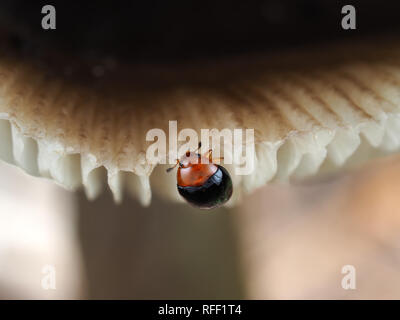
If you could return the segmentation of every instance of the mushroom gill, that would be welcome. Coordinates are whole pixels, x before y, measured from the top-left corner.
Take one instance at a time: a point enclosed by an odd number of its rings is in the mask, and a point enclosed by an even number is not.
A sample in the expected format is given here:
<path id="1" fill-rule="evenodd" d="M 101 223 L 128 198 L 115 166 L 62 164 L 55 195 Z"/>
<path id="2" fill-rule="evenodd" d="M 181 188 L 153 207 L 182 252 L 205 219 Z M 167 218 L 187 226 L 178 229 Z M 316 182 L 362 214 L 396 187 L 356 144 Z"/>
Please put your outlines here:
<path id="1" fill-rule="evenodd" d="M 88 197 L 92 199 L 99 195 L 106 182 L 110 188 L 116 201 L 121 201 L 124 189 L 128 189 L 144 206 L 150 203 L 152 189 L 172 199 L 179 199 L 174 175 L 165 174 L 165 165 L 156 166 L 147 162 L 145 154 L 149 144 L 146 140 L 146 132 L 155 127 L 168 132 L 169 120 L 177 120 L 178 129 L 191 128 L 198 132 L 203 128 L 251 128 L 255 130 L 255 168 L 250 175 L 237 175 L 231 170 L 234 186 L 233 204 L 245 194 L 268 183 L 296 180 L 360 164 L 373 157 L 396 152 L 400 149 L 400 44 L 392 39 L 367 38 L 357 42 L 339 42 L 328 45 L 308 47 L 283 54 L 256 54 L 221 60 L 203 60 L 197 64 L 161 65 L 142 64 L 119 68 L 103 76 L 81 77 L 76 80 L 20 57 L 11 50 L 3 49 L 0 60 L 0 158 L 21 168 L 31 175 L 48 177 L 71 191 L 83 185 Z M 107 72 L 107 66 L 100 66 L 99 72 Z"/>

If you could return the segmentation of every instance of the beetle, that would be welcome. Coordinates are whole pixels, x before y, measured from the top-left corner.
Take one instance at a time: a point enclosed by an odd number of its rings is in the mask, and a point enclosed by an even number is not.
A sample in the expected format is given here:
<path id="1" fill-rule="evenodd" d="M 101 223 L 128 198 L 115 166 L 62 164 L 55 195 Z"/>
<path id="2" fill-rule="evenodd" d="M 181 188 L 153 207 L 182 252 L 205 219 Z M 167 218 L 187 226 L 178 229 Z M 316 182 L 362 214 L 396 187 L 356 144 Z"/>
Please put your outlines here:
<path id="1" fill-rule="evenodd" d="M 224 167 L 212 162 L 212 149 L 202 155 L 196 152 L 201 148 L 201 141 L 197 150 L 193 152 L 187 151 L 173 167 L 167 169 L 167 173 L 171 171 L 179 164 L 177 172 L 177 186 L 179 194 L 188 202 L 192 205 L 201 209 L 211 209 L 221 206 L 229 200 L 232 194 L 233 189 L 231 177 L 228 172 Z M 224 159 L 220 157 L 218 160 Z"/>

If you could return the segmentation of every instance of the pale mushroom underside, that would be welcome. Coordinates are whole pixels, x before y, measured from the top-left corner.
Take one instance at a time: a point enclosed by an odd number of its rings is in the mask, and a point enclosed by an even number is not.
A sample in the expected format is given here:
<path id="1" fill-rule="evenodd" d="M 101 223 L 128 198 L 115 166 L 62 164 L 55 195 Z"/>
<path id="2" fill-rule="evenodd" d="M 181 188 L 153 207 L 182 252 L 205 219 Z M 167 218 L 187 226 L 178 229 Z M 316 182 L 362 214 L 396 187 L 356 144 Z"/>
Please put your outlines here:
<path id="1" fill-rule="evenodd" d="M 21 168 L 31 175 L 48 177 L 71 191 L 83 186 L 89 199 L 97 197 L 107 182 L 116 201 L 121 201 L 126 187 L 144 206 L 150 203 L 152 190 L 171 199 L 179 199 L 174 174 L 166 174 L 164 165 L 155 166 L 146 162 L 146 132 L 154 127 L 168 131 L 168 120 L 177 120 L 179 129 L 192 128 L 198 131 L 203 128 L 253 128 L 255 132 L 255 169 L 251 175 L 235 175 L 230 165 L 235 191 L 230 204 L 236 203 L 243 195 L 269 183 L 295 180 L 360 164 L 373 157 L 394 153 L 400 149 L 400 46 L 391 41 L 368 41 L 357 44 L 344 44 L 310 48 L 283 55 L 245 57 L 178 68 L 142 66 L 125 70 L 126 85 L 121 86 L 106 76 L 94 85 L 80 85 L 46 73 L 24 61 L 5 54 L 0 60 L 0 158 Z"/>

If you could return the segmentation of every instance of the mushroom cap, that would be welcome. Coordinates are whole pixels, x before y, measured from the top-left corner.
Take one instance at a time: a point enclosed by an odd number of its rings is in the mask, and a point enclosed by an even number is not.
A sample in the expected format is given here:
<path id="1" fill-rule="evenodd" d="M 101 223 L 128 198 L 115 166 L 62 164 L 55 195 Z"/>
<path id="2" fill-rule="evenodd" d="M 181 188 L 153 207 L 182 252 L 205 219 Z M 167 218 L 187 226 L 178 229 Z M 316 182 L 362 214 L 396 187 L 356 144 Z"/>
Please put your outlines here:
<path id="1" fill-rule="evenodd" d="M 99 195 L 104 184 L 108 184 L 117 202 L 122 200 L 125 187 L 144 205 L 150 204 L 152 188 L 158 193 L 171 199 L 180 200 L 176 187 L 176 176 L 165 173 L 165 165 L 150 163 L 146 157 L 146 151 L 150 143 L 146 139 L 146 132 L 157 127 L 168 133 L 170 120 L 177 120 L 178 129 L 191 128 L 199 134 L 202 128 L 254 129 L 254 146 L 254 170 L 248 175 L 235 174 L 235 165 L 227 165 L 233 180 L 234 191 L 230 204 L 237 203 L 243 195 L 269 183 L 293 181 L 360 164 L 373 157 L 398 152 L 400 145 L 400 44 L 394 39 L 367 38 L 360 41 L 334 43 L 329 45 L 308 47 L 285 53 L 244 55 L 220 61 L 205 60 L 197 63 L 165 66 L 140 64 L 118 69 L 106 76 L 72 81 L 63 74 L 52 72 L 46 68 L 5 51 L 0 59 L 0 138 L 0 158 L 20 167 L 30 174 L 50 178 L 71 191 L 83 186 L 90 200 Z M 160 156 L 169 156 L 166 150 Z"/>

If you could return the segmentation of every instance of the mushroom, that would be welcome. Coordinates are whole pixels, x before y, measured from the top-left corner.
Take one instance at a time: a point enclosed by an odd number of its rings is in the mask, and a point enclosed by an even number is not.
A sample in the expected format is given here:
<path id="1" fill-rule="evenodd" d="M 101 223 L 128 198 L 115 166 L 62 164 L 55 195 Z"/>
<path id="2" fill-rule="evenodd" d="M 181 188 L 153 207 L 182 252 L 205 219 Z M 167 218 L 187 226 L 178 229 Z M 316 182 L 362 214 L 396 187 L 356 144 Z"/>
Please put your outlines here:
<path id="1" fill-rule="evenodd" d="M 180 128 L 192 128 L 199 132 L 201 128 L 251 128 L 255 130 L 255 167 L 251 175 L 234 175 L 234 201 L 257 188 L 269 183 L 299 179 L 361 163 L 374 156 L 396 152 L 400 145 L 400 108 L 398 91 L 400 86 L 400 45 L 385 40 L 378 45 L 374 42 L 328 46 L 286 55 L 244 57 L 215 64 L 207 62 L 199 65 L 174 68 L 143 66 L 122 70 L 105 79 L 101 78 L 90 84 L 75 84 L 11 56 L 3 55 L 0 64 L 1 85 L 0 126 L 2 143 L 0 149 L 1 158 L 20 167 L 30 174 L 51 178 L 68 189 L 73 190 L 83 185 L 89 198 L 95 198 L 101 192 L 104 173 L 115 200 L 120 201 L 125 187 L 144 205 L 149 205 L 151 197 L 151 185 L 171 198 L 177 198 L 177 192 L 168 186 L 175 185 L 174 178 L 146 160 L 146 133 L 153 128 L 160 128 L 167 132 L 169 120 L 176 119 Z"/>
<path id="2" fill-rule="evenodd" d="M 89 199 L 95 199 L 107 183 L 116 202 L 121 202 L 125 188 L 144 205 L 150 205 L 152 190 L 170 199 L 179 200 L 174 176 L 165 173 L 165 166 L 147 161 L 146 152 L 149 145 L 145 134 L 154 127 L 168 132 L 169 120 L 176 120 L 180 129 L 192 127 L 198 134 L 202 128 L 255 129 L 254 141 L 246 141 L 255 145 L 254 169 L 249 175 L 236 175 L 233 166 L 228 166 L 232 174 L 234 190 L 230 205 L 234 205 L 246 194 L 266 184 L 290 182 L 332 172 L 343 168 L 360 164 L 373 157 L 397 152 L 400 146 L 400 106 L 399 102 L 400 72 L 400 44 L 392 38 L 367 38 L 357 41 L 341 41 L 281 53 L 250 53 L 224 59 L 201 59 L 195 63 L 154 64 L 146 62 L 119 65 L 119 60 L 109 59 L 98 61 L 89 57 L 72 61 L 61 54 L 47 61 L 31 59 L 4 45 L 0 61 L 0 138 L 0 157 L 7 162 L 17 165 L 30 174 L 50 178 L 71 191 L 83 186 Z"/>

